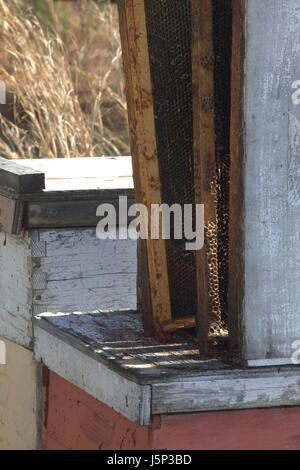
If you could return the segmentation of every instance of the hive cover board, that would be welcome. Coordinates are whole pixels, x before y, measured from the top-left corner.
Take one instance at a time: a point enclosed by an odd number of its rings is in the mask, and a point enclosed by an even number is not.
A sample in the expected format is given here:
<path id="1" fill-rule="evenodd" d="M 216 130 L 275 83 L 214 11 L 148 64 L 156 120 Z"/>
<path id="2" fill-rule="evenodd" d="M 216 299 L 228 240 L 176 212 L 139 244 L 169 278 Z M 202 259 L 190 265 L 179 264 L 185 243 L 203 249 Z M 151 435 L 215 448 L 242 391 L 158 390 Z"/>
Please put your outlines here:
<path id="1" fill-rule="evenodd" d="M 148 264 L 140 267 L 140 276 L 146 279 L 144 287 L 149 283 L 151 309 L 146 307 L 148 316 L 152 308 L 154 331 L 162 337 L 179 328 L 189 328 L 195 325 L 198 317 L 202 352 L 208 352 L 207 343 L 208 336 L 226 336 L 227 309 L 228 229 L 228 204 L 229 138 L 231 39 L 231 1 L 191 0 L 121 0 L 119 4 L 121 34 L 128 104 L 136 195 L 136 200 L 147 205 L 158 203 L 192 205 L 195 213 L 195 204 L 205 204 L 205 247 L 198 251 L 186 251 L 186 239 L 150 240 L 140 244 L 140 254 L 146 251 Z"/>

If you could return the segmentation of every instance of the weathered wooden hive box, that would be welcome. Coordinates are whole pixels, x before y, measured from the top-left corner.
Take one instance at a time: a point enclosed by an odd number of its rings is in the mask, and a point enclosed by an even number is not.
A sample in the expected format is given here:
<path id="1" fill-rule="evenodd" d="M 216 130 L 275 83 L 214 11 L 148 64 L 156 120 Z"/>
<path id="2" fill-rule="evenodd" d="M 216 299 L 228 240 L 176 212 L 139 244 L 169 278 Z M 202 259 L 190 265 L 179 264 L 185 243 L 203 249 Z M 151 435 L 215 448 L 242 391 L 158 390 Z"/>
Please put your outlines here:
<path id="1" fill-rule="evenodd" d="M 120 19 L 127 92 L 136 199 L 147 205 L 164 202 L 205 203 L 206 245 L 188 260 L 189 276 L 185 276 L 182 245 L 176 252 L 177 245 L 161 238 L 144 240 L 139 251 L 140 289 L 144 319 L 161 333 L 175 332 L 168 345 L 145 335 L 137 304 L 137 260 L 135 240 L 96 238 L 97 206 L 110 203 L 118 209 L 119 196 L 128 196 L 128 205 L 134 200 L 130 158 L 70 159 L 11 162 L 0 160 L 0 359 L 0 448 L 36 448 L 42 444 L 43 448 L 148 449 L 238 449 L 299 449 L 300 381 L 299 357 L 300 331 L 300 234 L 300 204 L 299 163 L 300 147 L 299 0 L 120 0 Z M 214 277 L 224 310 L 219 309 L 229 331 L 229 356 L 208 355 L 211 302 L 209 295 L 209 276 Z M 219 224 L 223 214 L 227 220 L 223 245 L 214 227 L 215 270 L 210 273 L 209 224 Z M 200 342 L 180 329 L 197 325 Z M 225 211 L 221 205 L 225 193 Z M 216 195 L 220 205 L 216 212 Z"/>
<path id="2" fill-rule="evenodd" d="M 35 314 L 45 312 L 74 312 L 111 311 L 124 309 L 136 310 L 136 273 L 137 269 L 136 242 L 129 240 L 98 240 L 95 227 L 100 218 L 96 216 L 97 207 L 104 203 L 111 203 L 118 209 L 119 195 L 127 196 L 129 204 L 133 203 L 133 188 L 131 162 L 131 157 L 109 158 L 10 161 L 0 158 L 0 333 L 2 349 L 6 350 L 5 364 L 1 364 L 0 377 L 1 389 L 0 409 L 1 421 L 0 428 L 0 448 L 35 448 L 38 424 L 35 418 L 38 414 L 36 390 L 37 376 L 33 353 L 33 334 L 32 319 Z"/>
<path id="3" fill-rule="evenodd" d="M 204 244 L 202 250 L 188 251 L 177 238 L 146 240 L 154 330 L 165 333 L 170 329 L 194 326 L 197 317 L 200 352 L 205 355 L 210 351 L 210 340 L 227 335 L 231 359 L 249 366 L 283 365 L 293 363 L 295 350 L 300 338 L 300 294 L 299 229 L 300 225 L 299 142 L 299 51 L 297 39 L 299 35 L 299 11 L 298 0 L 187 0 L 177 1 L 144 0 L 132 1 L 120 0 L 121 32 L 131 133 L 135 180 L 140 182 L 135 191 L 139 200 L 149 206 L 154 202 L 173 204 L 204 204 Z"/>

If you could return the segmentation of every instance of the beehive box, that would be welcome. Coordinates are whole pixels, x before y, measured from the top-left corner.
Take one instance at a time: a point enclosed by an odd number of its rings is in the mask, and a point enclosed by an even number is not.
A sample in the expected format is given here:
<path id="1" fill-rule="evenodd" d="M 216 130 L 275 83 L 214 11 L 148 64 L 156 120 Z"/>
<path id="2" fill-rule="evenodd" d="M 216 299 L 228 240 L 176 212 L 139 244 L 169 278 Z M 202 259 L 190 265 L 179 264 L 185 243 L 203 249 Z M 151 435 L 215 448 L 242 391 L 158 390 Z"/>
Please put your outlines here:
<path id="1" fill-rule="evenodd" d="M 35 448 L 39 446 L 41 422 L 39 393 L 41 380 L 40 367 L 35 363 L 33 351 L 33 315 L 42 312 L 59 312 L 136 310 L 137 257 L 135 240 L 99 240 L 96 234 L 96 224 L 101 219 L 95 215 L 99 204 L 110 203 L 118 210 L 119 196 L 127 196 L 128 206 L 133 202 L 133 188 L 131 162 L 131 157 L 116 158 L 8 161 L 0 158 L 0 343 L 1 347 L 0 370 L 0 449 Z"/>

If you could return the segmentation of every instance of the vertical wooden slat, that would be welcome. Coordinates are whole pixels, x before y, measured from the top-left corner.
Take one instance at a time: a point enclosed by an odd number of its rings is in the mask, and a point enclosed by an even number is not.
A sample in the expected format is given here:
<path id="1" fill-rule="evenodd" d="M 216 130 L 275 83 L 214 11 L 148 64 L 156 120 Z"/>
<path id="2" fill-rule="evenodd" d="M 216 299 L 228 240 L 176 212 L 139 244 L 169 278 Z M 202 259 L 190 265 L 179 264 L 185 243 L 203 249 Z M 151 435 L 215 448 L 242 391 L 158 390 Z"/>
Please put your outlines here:
<path id="1" fill-rule="evenodd" d="M 122 45 L 130 128 L 136 198 L 137 202 L 143 203 L 148 209 L 149 217 L 151 213 L 151 204 L 161 204 L 161 192 L 156 141 L 152 90 L 146 26 L 145 9 L 144 0 L 119 0 L 120 26 Z M 151 313 L 151 309 L 148 303 L 148 289 L 150 285 L 150 297 L 153 310 L 153 323 L 156 334 L 162 334 L 163 325 L 169 323 L 172 319 L 169 290 L 166 249 L 165 241 L 161 239 L 153 240 L 149 236 L 146 243 L 142 241 L 139 246 L 140 266 L 139 275 L 141 279 L 139 291 L 140 303 L 144 311 L 145 325 L 149 331 L 149 317 Z M 148 261 L 149 283 L 147 279 L 146 252 Z M 145 302 L 142 296 L 145 295 Z M 149 218 L 149 228 L 151 226 Z"/>
<path id="2" fill-rule="evenodd" d="M 239 360 L 244 356 L 243 349 L 244 328 L 243 321 L 244 316 L 243 311 L 245 283 L 244 274 L 244 127 L 244 69 L 245 47 L 245 33 L 244 26 L 245 8 L 243 0 L 233 0 L 233 35 L 232 52 L 231 127 L 231 150 L 230 189 L 230 212 L 229 235 L 229 288 L 228 299 L 229 321 L 229 340 L 231 356 L 233 360 Z"/>
<path id="3" fill-rule="evenodd" d="M 197 283 L 198 297 L 198 316 L 197 320 L 200 349 L 201 354 L 208 354 L 208 343 L 209 321 L 212 309 L 210 293 L 209 268 L 210 242 L 209 232 L 216 232 L 216 204 L 215 195 L 216 189 L 214 127 L 214 65 L 213 40 L 212 0 L 192 0 L 193 38 L 192 59 L 193 67 L 194 129 L 194 171 L 196 204 L 204 204 L 205 216 L 205 244 L 204 248 L 196 252 Z"/>
<path id="4" fill-rule="evenodd" d="M 119 11 L 119 24 L 122 47 L 122 52 L 123 60 L 125 85 L 127 100 L 129 132 L 132 157 L 135 193 L 135 203 L 143 203 L 141 183 L 139 176 L 139 167 L 136 130 L 135 121 L 135 107 L 133 91 L 133 85 L 131 73 L 130 52 L 130 48 L 128 34 L 125 1 L 118 1 Z M 153 321 L 152 317 L 153 313 L 152 308 L 150 290 L 146 240 L 139 239 L 137 248 L 138 252 L 138 265 L 137 288 L 137 305 L 138 311 L 142 313 L 144 328 L 146 335 L 151 335 L 153 332 Z"/>

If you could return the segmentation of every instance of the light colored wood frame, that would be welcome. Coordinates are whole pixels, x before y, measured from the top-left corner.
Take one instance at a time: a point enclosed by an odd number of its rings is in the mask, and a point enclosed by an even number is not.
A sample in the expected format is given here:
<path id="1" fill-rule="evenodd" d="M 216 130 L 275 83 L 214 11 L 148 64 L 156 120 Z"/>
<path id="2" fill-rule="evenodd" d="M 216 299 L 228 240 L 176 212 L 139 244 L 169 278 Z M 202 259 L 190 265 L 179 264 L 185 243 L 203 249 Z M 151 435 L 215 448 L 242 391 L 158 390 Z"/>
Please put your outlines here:
<path id="1" fill-rule="evenodd" d="M 125 79 L 129 117 L 129 122 L 133 163 L 133 170 L 135 185 L 136 201 L 145 205 L 148 209 L 148 213 L 151 214 L 151 204 L 161 204 L 162 202 L 156 139 L 155 124 L 149 54 L 145 12 L 145 0 L 119 0 L 119 14 Z M 148 288 L 150 292 L 149 300 L 151 307 L 143 302 L 143 307 L 146 311 L 146 322 L 149 327 L 149 317 L 152 309 L 152 320 L 155 334 L 161 338 L 168 339 L 171 332 L 181 328 L 190 328 L 195 326 L 195 318 L 173 319 L 171 309 L 166 248 L 166 242 L 161 238 L 153 240 L 149 237 L 145 244 L 141 242 L 139 252 L 143 259 L 144 266 L 140 266 L 139 273 L 145 279 L 140 283 L 144 291 L 139 294 L 148 297 Z M 147 252 L 148 265 L 145 267 L 145 252 Z M 149 281 L 147 281 L 147 268 L 148 266 Z"/>

